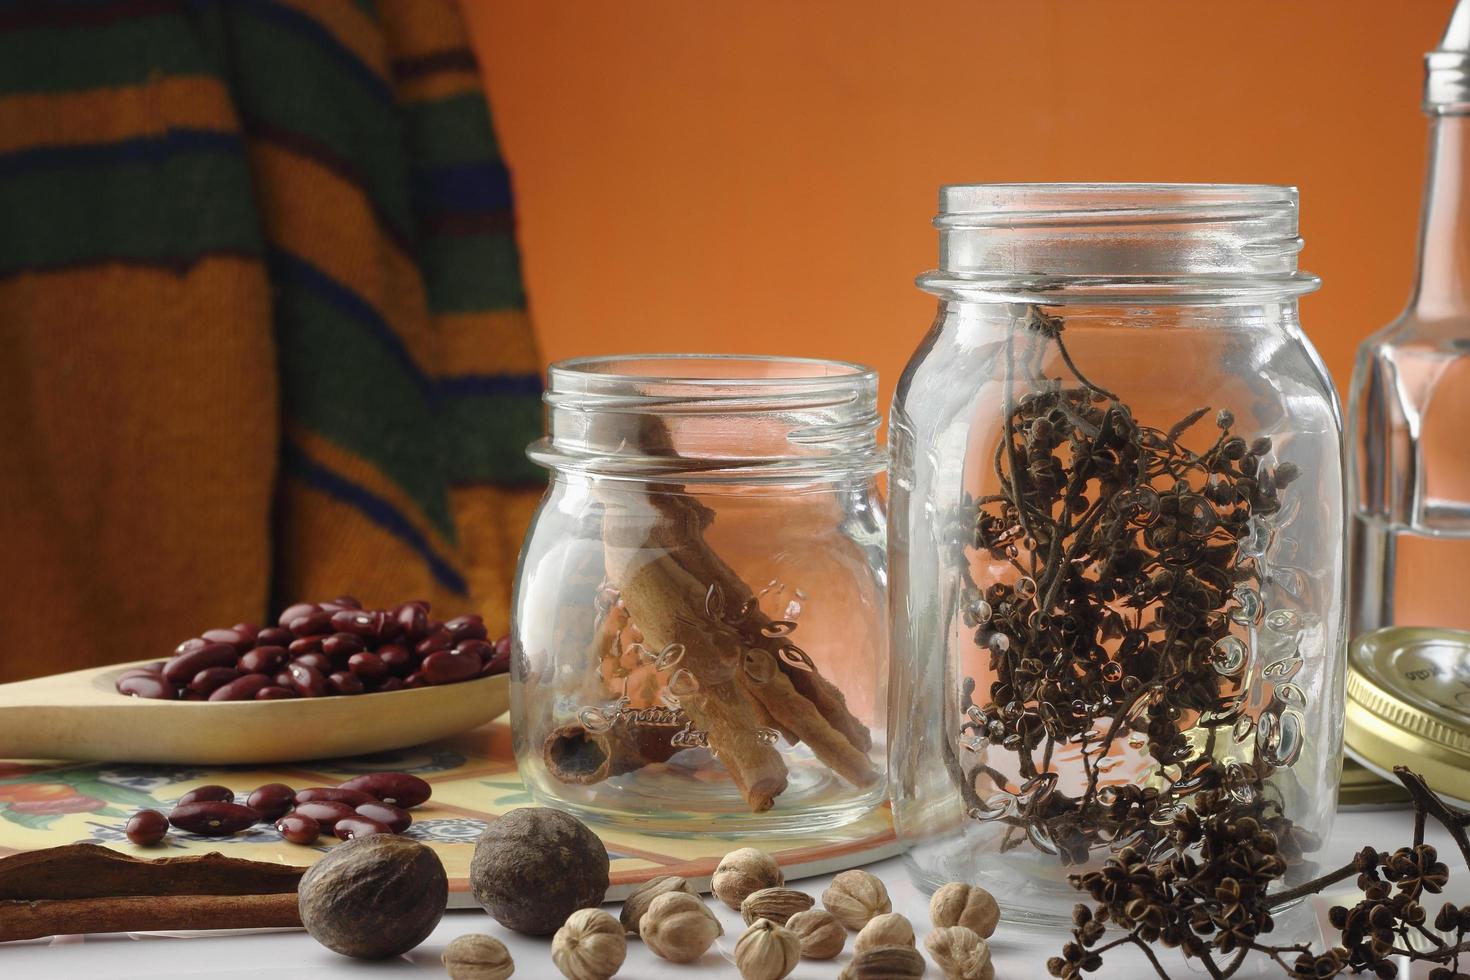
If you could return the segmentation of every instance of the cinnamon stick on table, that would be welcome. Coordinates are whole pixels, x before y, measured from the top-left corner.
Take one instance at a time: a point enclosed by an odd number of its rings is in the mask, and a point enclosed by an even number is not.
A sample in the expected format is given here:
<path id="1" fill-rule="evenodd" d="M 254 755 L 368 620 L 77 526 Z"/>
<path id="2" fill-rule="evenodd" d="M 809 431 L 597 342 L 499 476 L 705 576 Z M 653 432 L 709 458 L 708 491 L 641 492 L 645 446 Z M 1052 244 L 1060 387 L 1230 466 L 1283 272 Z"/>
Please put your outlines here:
<path id="1" fill-rule="evenodd" d="M 219 853 L 143 860 L 89 842 L 0 857 L 0 942 L 92 932 L 107 932 L 285 927 L 300 926 L 296 890 L 304 868 L 227 858 Z"/>

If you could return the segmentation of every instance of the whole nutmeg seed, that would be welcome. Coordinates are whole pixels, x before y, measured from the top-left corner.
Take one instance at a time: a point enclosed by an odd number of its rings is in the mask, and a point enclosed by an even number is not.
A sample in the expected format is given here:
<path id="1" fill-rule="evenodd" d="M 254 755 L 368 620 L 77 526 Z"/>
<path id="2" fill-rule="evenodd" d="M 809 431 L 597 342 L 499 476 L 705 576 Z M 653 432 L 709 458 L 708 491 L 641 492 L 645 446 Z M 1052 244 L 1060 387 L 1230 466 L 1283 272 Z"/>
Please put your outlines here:
<path id="1" fill-rule="evenodd" d="M 815 903 L 812 897 L 798 891 L 782 887 L 772 887 L 758 890 L 747 895 L 740 905 L 742 920 L 749 926 L 761 919 L 767 919 L 778 925 L 784 925 L 793 914 L 812 908 Z"/>
<path id="2" fill-rule="evenodd" d="M 923 975 L 925 968 L 924 957 L 912 946 L 885 946 L 872 948 L 855 953 L 853 958 L 839 975 L 839 980 L 915 980 Z"/>
<path id="3" fill-rule="evenodd" d="M 795 914 L 786 922 L 786 928 L 795 934 L 800 942 L 802 955 L 811 959 L 831 959 L 841 952 L 846 942 L 847 931 L 832 914 L 824 909 L 813 908 Z"/>
<path id="4" fill-rule="evenodd" d="M 750 926 L 737 942 L 734 955 L 737 968 L 744 980 L 780 980 L 792 971 L 798 963 L 801 955 L 800 941 L 790 930 L 767 919 L 760 919 Z"/>
<path id="5" fill-rule="evenodd" d="M 854 951 L 861 951 L 871 948 L 900 945 L 915 946 L 916 942 L 914 931 L 907 918 L 898 913 L 889 912 L 875 916 L 859 931 L 854 944 Z"/>
<path id="6" fill-rule="evenodd" d="M 660 876 L 652 879 L 637 888 L 625 899 L 620 916 L 620 922 L 627 934 L 637 935 L 640 921 L 653 901 L 660 895 L 670 892 L 680 892 L 696 894 L 684 878 L 677 876 Z"/>
<path id="7" fill-rule="evenodd" d="M 640 920 L 639 933 L 645 944 L 657 955 L 672 962 L 685 963 L 695 961 L 704 954 L 719 936 L 723 935 L 723 929 L 718 920 L 697 895 L 676 891 L 671 891 L 656 897 Z"/>
<path id="8" fill-rule="evenodd" d="M 555 934 L 552 945 L 552 960 L 559 971 L 570 980 L 607 980 L 616 974 L 624 962 L 627 946 L 622 925 L 608 913 L 600 909 L 583 909 L 573 913 Z"/>
<path id="9" fill-rule="evenodd" d="M 766 853 L 755 848 L 745 847 L 728 853 L 721 859 L 711 879 L 712 892 L 731 909 L 739 910 L 746 897 L 754 891 L 784 885 L 784 874 L 776 860 Z"/>
<path id="10" fill-rule="evenodd" d="M 934 961 L 943 972 L 947 980 L 994 980 L 995 973 L 988 944 L 985 940 L 968 928 L 959 926 L 937 928 L 925 938 L 925 945 Z"/>
<path id="11" fill-rule="evenodd" d="M 486 935 L 468 934 L 459 937 L 449 943 L 442 955 L 442 961 L 451 980 L 504 980 L 514 972 L 514 963 L 506 947 L 498 940 Z"/>
<path id="12" fill-rule="evenodd" d="M 938 889 L 931 898 L 930 913 L 932 924 L 937 928 L 960 926 L 969 929 L 982 939 L 987 939 L 993 934 L 999 919 L 999 910 L 997 902 L 989 892 L 982 888 L 959 882 L 951 882 Z"/>
<path id="13" fill-rule="evenodd" d="M 569 814 L 548 808 L 530 807 L 508 811 L 489 825 L 476 844 L 469 875 L 473 896 L 502 926 L 530 935 L 552 935 L 576 910 L 601 905 L 609 883 L 609 861 L 605 847 L 595 833 Z"/>
<path id="14" fill-rule="evenodd" d="M 428 846 L 398 835 L 379 835 L 354 838 L 330 850 L 303 875 L 298 886 L 298 906 L 303 926 L 319 943 L 343 955 L 371 959 L 401 955 L 422 943 L 441 920 L 448 895 L 447 876 L 439 858 Z"/>
<path id="15" fill-rule="evenodd" d="M 822 894 L 823 905 L 846 927 L 853 930 L 859 930 L 876 915 L 887 913 L 892 910 L 891 902 L 884 885 L 877 877 L 866 871 L 858 869 L 841 872 L 835 876 L 831 884 Z"/>

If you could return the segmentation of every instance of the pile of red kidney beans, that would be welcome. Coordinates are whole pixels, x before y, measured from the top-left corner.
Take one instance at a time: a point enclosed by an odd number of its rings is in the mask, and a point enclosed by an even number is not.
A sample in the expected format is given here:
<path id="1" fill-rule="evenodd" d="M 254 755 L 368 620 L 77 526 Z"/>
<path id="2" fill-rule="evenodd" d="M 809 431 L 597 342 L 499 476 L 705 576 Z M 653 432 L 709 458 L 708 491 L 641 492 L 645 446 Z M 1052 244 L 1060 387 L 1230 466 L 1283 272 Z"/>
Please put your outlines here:
<path id="1" fill-rule="evenodd" d="M 193 834 L 222 837 L 237 834 L 263 821 L 272 821 L 285 840 L 309 846 L 324 832 L 345 840 L 377 833 L 403 833 L 413 822 L 408 810 L 426 801 L 432 793 L 429 783 L 408 773 L 382 772 L 358 776 L 336 787 L 312 787 L 297 791 L 282 783 L 265 784 L 249 794 L 244 803 L 236 802 L 234 791 L 222 785 L 201 786 L 183 795 L 167 816 L 156 810 L 146 809 L 135 812 L 126 824 L 126 835 L 135 845 L 150 846 L 162 842 L 170 826 Z"/>
<path id="2" fill-rule="evenodd" d="M 241 622 L 227 629 L 211 629 L 178 645 L 170 659 L 125 671 L 115 685 L 120 694 L 154 699 L 228 701 L 263 700 L 377 693 L 465 681 L 508 671 L 510 655 L 509 636 L 490 641 L 482 617 L 468 614 L 443 622 L 431 619 L 428 601 L 410 601 L 382 611 L 365 609 L 350 595 L 324 602 L 295 604 L 283 611 L 276 626 L 264 628 Z"/>

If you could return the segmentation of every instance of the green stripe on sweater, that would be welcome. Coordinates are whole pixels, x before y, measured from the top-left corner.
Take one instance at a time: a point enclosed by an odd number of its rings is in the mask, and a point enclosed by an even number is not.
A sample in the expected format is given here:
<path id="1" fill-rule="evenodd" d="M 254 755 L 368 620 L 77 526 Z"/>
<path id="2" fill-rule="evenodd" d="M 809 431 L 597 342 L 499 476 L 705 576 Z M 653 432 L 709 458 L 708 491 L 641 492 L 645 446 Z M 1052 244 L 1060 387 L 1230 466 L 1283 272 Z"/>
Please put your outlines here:
<path id="1" fill-rule="evenodd" d="M 24 268 L 64 266 L 113 258 L 139 260 L 186 261 L 204 253 L 226 251 L 260 254 L 262 244 L 253 204 L 249 171 L 241 155 L 207 152 L 178 154 L 161 163 L 107 165 L 13 175 L 0 182 L 0 223 L 11 232 L 0 236 L 0 269 L 11 271 Z"/>
<path id="2" fill-rule="evenodd" d="M 213 74 L 215 67 L 185 16 L 164 13 L 100 24 L 59 28 L 33 28 L 0 33 L 0 91 L 9 96 L 24 93 L 55 93 L 85 89 L 133 85 L 167 75 Z"/>
<path id="3" fill-rule="evenodd" d="M 411 103 L 403 107 L 407 143 L 419 166 L 427 168 L 449 166 L 499 159 L 500 154 L 484 99 L 479 93 L 471 93 L 436 101 Z"/>
<path id="4" fill-rule="evenodd" d="M 420 243 L 419 256 L 427 287 L 430 309 L 437 313 L 471 312 L 525 308 L 526 299 L 521 278 L 520 261 L 513 234 L 508 233 L 489 233 L 476 235 L 433 237 Z"/>
<path id="5" fill-rule="evenodd" d="M 541 434 L 543 424 L 541 399 L 525 395 L 500 394 L 448 398 L 441 404 L 441 421 L 449 441 L 450 479 L 456 483 L 493 482 L 510 484 L 545 482 L 545 472 L 526 457 L 524 449 Z"/>
<path id="6" fill-rule="evenodd" d="M 443 442 L 421 388 L 392 356 L 356 322 L 312 294 L 288 283 L 282 286 L 276 317 L 283 394 L 287 415 L 372 464 L 416 503 L 425 518 L 451 542 L 455 537 L 445 486 Z"/>

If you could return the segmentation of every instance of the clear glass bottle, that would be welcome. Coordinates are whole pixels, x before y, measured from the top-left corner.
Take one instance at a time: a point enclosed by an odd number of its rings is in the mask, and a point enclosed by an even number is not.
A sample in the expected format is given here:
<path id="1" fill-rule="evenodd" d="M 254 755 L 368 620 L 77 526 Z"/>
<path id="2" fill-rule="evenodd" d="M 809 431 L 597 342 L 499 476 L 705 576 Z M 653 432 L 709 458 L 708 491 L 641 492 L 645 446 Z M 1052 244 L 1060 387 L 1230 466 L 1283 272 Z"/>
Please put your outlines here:
<path id="1" fill-rule="evenodd" d="M 1470 628 L 1470 602 L 1465 602 L 1462 569 L 1470 566 L 1470 5 L 1461 2 L 1439 49 L 1428 56 L 1424 107 L 1431 117 L 1431 139 L 1416 278 L 1407 309 L 1392 323 L 1367 339 L 1359 349 L 1350 393 L 1350 450 L 1353 473 L 1350 534 L 1352 563 L 1351 636 L 1394 625 Z"/>
<path id="2" fill-rule="evenodd" d="M 885 459 L 877 448 L 876 374 L 855 364 L 807 359 L 670 355 L 580 359 L 553 365 L 549 373 L 549 435 L 529 451 L 553 476 L 525 543 L 514 597 L 512 715 L 518 770 L 534 798 L 593 820 L 636 823 L 644 832 L 724 829 L 748 834 L 834 826 L 867 813 L 884 799 L 887 656 L 884 521 L 874 483 Z"/>
<path id="3" fill-rule="evenodd" d="M 1269 185 L 958 185 L 941 191 L 941 267 L 918 281 L 939 299 L 937 318 L 901 379 L 890 416 L 890 550 L 893 644 L 890 780 L 896 826 L 914 879 L 923 888 L 958 879 L 990 888 L 1007 917 L 1051 922 L 1065 918 L 1079 896 L 1065 881 L 1128 845 L 1158 850 L 1173 814 L 1212 799 L 1255 814 L 1280 834 L 1294 880 L 1308 876 L 1333 819 L 1340 768 L 1343 702 L 1343 490 L 1340 411 L 1329 378 L 1297 322 L 1297 298 L 1318 282 L 1299 270 L 1295 189 Z"/>

